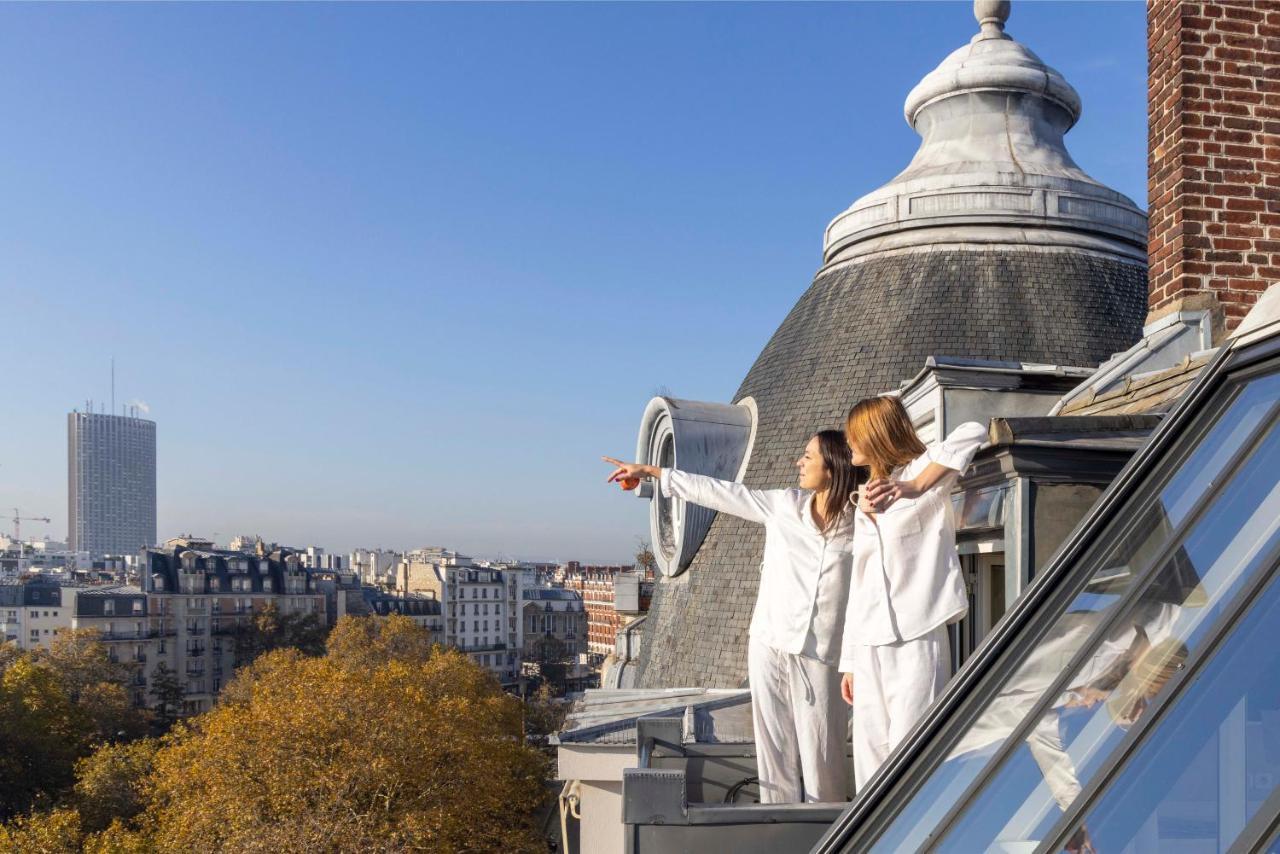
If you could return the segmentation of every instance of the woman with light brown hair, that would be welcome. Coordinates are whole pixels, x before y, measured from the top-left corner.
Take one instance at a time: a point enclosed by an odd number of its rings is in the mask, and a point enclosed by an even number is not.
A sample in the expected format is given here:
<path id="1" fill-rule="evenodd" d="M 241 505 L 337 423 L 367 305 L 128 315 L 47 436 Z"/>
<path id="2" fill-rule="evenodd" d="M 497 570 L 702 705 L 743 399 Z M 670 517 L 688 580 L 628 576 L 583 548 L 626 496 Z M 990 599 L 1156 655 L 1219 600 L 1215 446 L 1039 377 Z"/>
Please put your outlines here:
<path id="1" fill-rule="evenodd" d="M 858 402 L 846 419 L 846 436 L 854 465 L 868 467 L 871 478 L 858 500 L 854 518 L 853 565 L 840 661 L 843 697 L 853 708 L 854 783 L 860 790 L 942 690 L 949 673 L 948 624 L 959 620 L 967 613 L 967 599 L 956 548 L 950 496 L 955 483 L 987 436 L 986 427 L 974 422 L 961 424 L 941 441 L 927 447 L 917 435 L 905 409 L 897 397 L 874 397 Z"/>

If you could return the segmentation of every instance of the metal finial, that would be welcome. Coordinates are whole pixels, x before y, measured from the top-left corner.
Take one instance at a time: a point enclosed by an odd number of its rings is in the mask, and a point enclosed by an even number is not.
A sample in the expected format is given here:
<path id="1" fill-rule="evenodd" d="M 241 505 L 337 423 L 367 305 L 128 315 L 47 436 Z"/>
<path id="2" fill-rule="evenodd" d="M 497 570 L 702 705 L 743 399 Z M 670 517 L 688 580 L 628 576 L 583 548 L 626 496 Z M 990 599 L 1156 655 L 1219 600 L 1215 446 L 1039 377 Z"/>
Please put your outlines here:
<path id="1" fill-rule="evenodd" d="M 1005 38 L 1004 26 L 1010 14 L 1011 8 L 1011 0 L 974 0 L 974 15 L 981 28 L 980 38 Z"/>

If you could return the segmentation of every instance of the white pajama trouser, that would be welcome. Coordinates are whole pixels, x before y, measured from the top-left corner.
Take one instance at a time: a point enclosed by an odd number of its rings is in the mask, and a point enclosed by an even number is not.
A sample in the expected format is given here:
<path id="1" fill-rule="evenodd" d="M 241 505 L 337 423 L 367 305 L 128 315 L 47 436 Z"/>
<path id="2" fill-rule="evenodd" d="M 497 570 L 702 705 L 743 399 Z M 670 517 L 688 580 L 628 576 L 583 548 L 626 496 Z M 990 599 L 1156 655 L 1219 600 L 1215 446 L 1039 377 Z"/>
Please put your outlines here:
<path id="1" fill-rule="evenodd" d="M 840 674 L 837 667 L 807 657 L 782 652 L 753 638 L 749 642 L 748 667 L 761 803 L 842 802 L 848 799 L 847 743 L 848 713 L 840 694 Z"/>
<path id="2" fill-rule="evenodd" d="M 946 683 L 950 670 L 949 638 L 945 624 L 919 638 L 885 645 L 855 647 L 853 657 L 853 702 L 852 745 L 854 765 L 855 789 L 860 791 L 937 697 Z"/>

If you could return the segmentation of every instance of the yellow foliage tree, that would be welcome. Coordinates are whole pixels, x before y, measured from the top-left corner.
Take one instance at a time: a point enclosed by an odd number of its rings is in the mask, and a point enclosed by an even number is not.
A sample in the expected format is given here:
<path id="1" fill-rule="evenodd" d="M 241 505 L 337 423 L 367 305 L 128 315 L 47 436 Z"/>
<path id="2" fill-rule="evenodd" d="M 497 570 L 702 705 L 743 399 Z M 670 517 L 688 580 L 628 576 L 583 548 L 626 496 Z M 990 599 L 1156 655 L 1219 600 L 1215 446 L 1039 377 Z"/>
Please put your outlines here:
<path id="1" fill-rule="evenodd" d="M 144 811 L 148 803 L 148 781 L 159 744 L 158 740 L 149 738 L 126 743 L 104 745 L 89 756 L 77 762 L 73 801 L 79 812 L 84 829 L 89 832 L 105 831 L 116 821 L 128 822 Z"/>
<path id="2" fill-rule="evenodd" d="M 74 782 L 74 761 L 89 751 L 92 728 L 90 719 L 64 692 L 55 673 L 25 657 L 10 664 L 0 677 L 0 819 L 6 819 L 26 812 L 34 806 L 47 805 Z"/>
<path id="3" fill-rule="evenodd" d="M 216 709 L 175 729 L 155 757 L 150 781 L 151 805 L 142 819 L 158 851 L 265 852 L 423 851 L 428 852 L 545 852 L 534 816 L 545 799 L 546 760 L 523 742 L 520 701 L 503 693 L 490 675 L 457 652 L 431 646 L 428 633 L 404 617 L 344 619 L 334 630 L 326 657 L 310 659 L 288 649 L 269 653 L 241 672 Z"/>
<path id="4" fill-rule="evenodd" d="M 68 809 L 60 809 L 20 818 L 0 826 L 0 854 L 79 854 L 82 849 L 82 834 L 78 812 Z"/>
<path id="5" fill-rule="evenodd" d="M 357 669 L 376 667 L 393 660 L 408 663 L 424 663 L 430 658 L 436 645 L 432 641 L 430 633 L 406 617 L 394 616 L 386 619 L 350 619 L 340 621 L 330 634 L 326 642 L 328 656 L 334 663 L 346 668 Z"/>
<path id="6" fill-rule="evenodd" d="M 146 731 L 147 715 L 133 706 L 127 688 L 136 666 L 112 660 L 97 630 L 66 630 L 54 638 L 49 648 L 34 650 L 29 659 L 53 672 L 65 694 L 87 715 L 93 726 L 95 740 L 102 741 L 137 738 Z"/>
<path id="7" fill-rule="evenodd" d="M 60 808 L 51 811 L 24 816 L 0 826 L 0 854 L 153 854 L 154 849 L 145 835 L 128 829 L 120 821 L 114 821 L 105 831 L 85 836 L 79 813 L 74 809 Z"/>
<path id="8" fill-rule="evenodd" d="M 131 674 L 129 666 L 113 662 L 97 634 L 67 631 L 54 640 L 50 648 L 24 652 L 10 644 L 0 645 L 0 820 L 20 815 L 35 807 L 48 807 L 58 802 L 74 781 L 74 763 L 101 743 L 138 737 L 146 730 L 146 714 L 132 706 L 125 685 Z"/>

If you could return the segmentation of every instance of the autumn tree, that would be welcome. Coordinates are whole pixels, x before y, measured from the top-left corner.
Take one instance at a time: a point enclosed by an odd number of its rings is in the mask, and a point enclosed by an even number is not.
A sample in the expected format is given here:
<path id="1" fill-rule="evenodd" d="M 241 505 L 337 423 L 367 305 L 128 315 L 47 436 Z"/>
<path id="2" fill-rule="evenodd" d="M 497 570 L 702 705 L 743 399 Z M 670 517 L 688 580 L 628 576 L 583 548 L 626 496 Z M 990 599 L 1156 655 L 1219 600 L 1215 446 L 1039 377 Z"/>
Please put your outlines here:
<path id="1" fill-rule="evenodd" d="M 548 634 L 537 639 L 532 645 L 532 660 L 538 667 L 538 671 L 544 685 L 549 686 L 557 695 L 565 692 L 568 670 L 573 658 L 568 651 L 567 645 L 556 637 Z"/>
<path id="2" fill-rule="evenodd" d="M 93 727 L 92 737 L 96 741 L 126 740 L 140 737 L 146 732 L 149 716 L 145 711 L 134 707 L 129 686 L 138 666 L 114 660 L 96 630 L 71 630 L 61 632 L 52 642 L 49 648 L 34 651 L 31 655 L 37 663 L 51 670 L 69 699 L 83 710 Z"/>
<path id="3" fill-rule="evenodd" d="M 238 629 L 234 641 L 237 664 L 249 664 L 259 656 L 276 649 L 295 648 L 307 655 L 322 655 L 325 648 L 326 627 L 316 613 L 281 613 L 275 602 L 269 602 L 265 607 L 255 612 L 249 624 Z"/>
<path id="4" fill-rule="evenodd" d="M 70 700 L 53 671 L 36 663 L 29 657 L 23 657 L 11 664 L 0 677 L 0 820 L 7 820 L 38 806 L 48 805 L 74 782 L 74 761 L 88 752 L 93 728 L 88 716 Z"/>
<path id="5" fill-rule="evenodd" d="M 78 813 L 71 809 L 60 809 L 45 813 L 40 813 L 20 817 L 0 827 L 0 854 L 79 854 L 83 849 L 84 837 Z"/>
<path id="6" fill-rule="evenodd" d="M 390 661 L 418 664 L 427 662 L 435 650 L 436 645 L 430 632 L 414 623 L 411 619 L 397 615 L 384 619 L 346 619 L 339 621 L 328 637 L 327 646 L 329 659 L 339 666 L 355 669 L 378 667 Z"/>
<path id="7" fill-rule="evenodd" d="M 72 808 L 59 808 L 51 811 L 23 816 L 0 826 L 0 854 L 155 854 L 146 835 L 128 829 L 118 820 L 104 830 L 96 833 L 86 833 L 79 813 Z"/>
<path id="8" fill-rule="evenodd" d="M 269 652 L 238 674 L 215 710 L 180 723 L 155 755 L 146 821 L 155 829 L 152 842 L 159 851 L 223 851 L 336 852 L 416 850 L 438 852 L 546 851 L 534 818 L 545 797 L 546 759 L 523 743 L 520 701 L 503 693 L 494 679 L 462 654 L 431 645 L 429 633 L 404 617 L 344 618 L 334 630 L 326 657 L 309 658 L 292 649 Z"/>
<path id="9" fill-rule="evenodd" d="M 184 686 L 178 674 L 168 668 L 164 661 L 160 661 L 152 672 L 150 694 L 155 702 L 155 713 L 163 730 L 169 728 L 180 716 L 185 695 Z"/>
<path id="10" fill-rule="evenodd" d="M 0 642 L 0 673 L 3 673 L 12 664 L 24 656 L 24 653 L 16 643 L 9 641 Z"/>
<path id="11" fill-rule="evenodd" d="M 133 668 L 113 661 L 96 632 L 66 631 L 55 638 L 49 648 L 23 652 L 8 645 L 0 649 L 0 820 L 6 820 L 37 806 L 47 806 L 65 795 L 74 781 L 75 761 L 89 754 L 97 744 L 138 737 L 147 729 L 146 713 L 132 706 L 127 686 Z"/>
<path id="12" fill-rule="evenodd" d="M 105 745 L 77 763 L 73 802 L 78 810 L 83 828 L 88 832 L 106 831 L 115 821 L 127 824 L 143 813 L 148 803 L 148 779 L 153 769 L 154 757 L 161 743 L 155 739 L 142 739 L 128 743 Z"/>
<path id="13" fill-rule="evenodd" d="M 562 697 L 558 696 L 550 685 L 544 683 L 525 700 L 524 718 L 526 741 L 550 754 L 549 737 L 562 729 L 571 704 Z"/>
<path id="14" fill-rule="evenodd" d="M 35 650 L 31 654 L 34 659 L 54 671 L 67 694 L 75 701 L 81 694 L 104 682 L 125 686 L 135 672 L 135 665 L 113 660 L 98 631 L 91 629 L 62 630 L 52 641 L 49 647 Z"/>
<path id="15" fill-rule="evenodd" d="M 74 761 L 95 735 L 87 713 L 69 698 L 51 669 L 22 656 L 0 676 L 0 775 L 0 786 L 22 784 L 23 792 L 6 792 L 9 822 L 0 826 L 0 852 L 111 854 L 202 852 L 529 852 L 546 850 L 535 818 L 546 799 L 547 759 L 524 742 L 520 701 L 503 693 L 492 676 L 459 653 L 431 643 L 431 634 L 405 617 L 343 619 L 330 637 L 328 654 L 310 658 L 291 648 L 269 652 L 238 672 L 213 711 L 179 722 L 164 738 L 102 745 L 91 756 Z M 10 744 L 17 734 L 30 739 L 57 732 L 72 737 L 35 744 Z M 39 755 L 57 759 L 39 767 L 13 759 Z M 57 771 L 56 780 L 32 777 Z M 62 793 L 60 797 L 32 795 L 44 791 Z"/>

